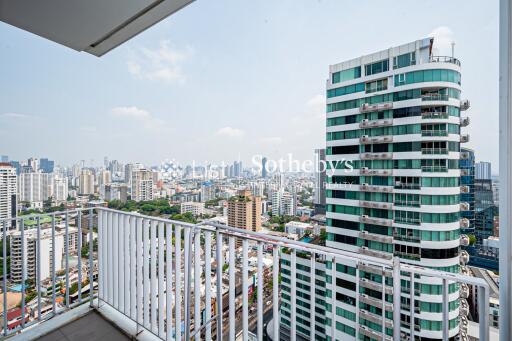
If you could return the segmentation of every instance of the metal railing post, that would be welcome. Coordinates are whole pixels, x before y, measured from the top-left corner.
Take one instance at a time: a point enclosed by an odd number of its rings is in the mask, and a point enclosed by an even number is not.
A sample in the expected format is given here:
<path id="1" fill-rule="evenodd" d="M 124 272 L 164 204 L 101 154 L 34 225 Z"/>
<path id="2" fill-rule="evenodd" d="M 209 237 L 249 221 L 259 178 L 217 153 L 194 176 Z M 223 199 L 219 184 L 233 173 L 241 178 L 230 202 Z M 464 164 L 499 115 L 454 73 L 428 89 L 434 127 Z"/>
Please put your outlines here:
<path id="1" fill-rule="evenodd" d="M 26 275 L 26 263 L 25 263 L 27 259 L 25 252 L 25 248 L 24 231 L 25 227 L 24 226 L 24 220 L 22 217 L 20 227 L 21 231 L 20 236 L 21 234 L 21 254 L 22 276 L 22 283 L 21 288 L 22 292 L 21 303 L 21 327 L 24 328 L 25 324 L 25 297 Z"/>
<path id="2" fill-rule="evenodd" d="M 410 290 L 410 307 L 411 305 L 410 312 L 410 338 L 411 340 L 415 340 L 415 292 L 415 275 L 411 271 L 410 276 L 410 286 L 409 284 Z"/>
<path id="3" fill-rule="evenodd" d="M 191 288 L 192 256 L 192 243 L 194 231 L 190 228 L 187 227 L 185 231 L 185 294 L 185 340 L 190 341 L 191 312 Z"/>
<path id="4" fill-rule="evenodd" d="M 55 315 L 57 314 L 56 307 L 56 283 L 55 285 L 56 279 L 56 265 L 55 258 L 56 256 L 54 251 L 52 251 L 52 257 L 51 261 L 52 265 L 52 306 L 53 314 Z M 56 250 L 55 231 L 55 215 L 53 215 L 52 218 L 52 250 Z"/>
<path id="5" fill-rule="evenodd" d="M 400 340 L 401 326 L 401 310 L 400 306 L 401 290 L 401 286 L 400 261 L 398 257 L 394 257 L 393 260 L 393 340 Z M 385 294 L 383 293 L 383 294 L 385 298 Z"/>
<path id="6" fill-rule="evenodd" d="M 89 214 L 89 225 L 88 223 L 89 229 L 89 258 L 88 256 L 89 262 L 89 291 L 90 305 L 91 309 L 93 306 L 94 288 L 93 279 L 94 281 L 93 274 L 94 269 L 93 260 L 93 249 L 94 245 L 93 228 L 93 209 L 90 209 Z M 99 258 L 98 260 L 98 268 L 99 266 Z M 98 271 L 99 273 L 99 268 Z"/>
<path id="7" fill-rule="evenodd" d="M 228 294 L 229 298 L 229 341 L 235 341 L 236 335 L 236 321 L 235 316 L 236 312 L 235 301 L 235 288 L 236 290 L 235 275 L 236 258 L 235 251 L 235 237 L 229 237 L 228 241 L 229 245 L 229 267 L 228 271 L 229 281 L 229 290 Z"/>
<path id="8" fill-rule="evenodd" d="M 81 220 L 82 216 L 81 211 L 77 211 L 77 227 L 78 231 L 77 240 L 77 247 L 78 263 L 77 267 L 78 273 L 77 272 L 78 278 L 77 277 L 78 284 L 78 302 L 82 302 L 82 259 L 81 255 L 82 245 L 82 233 Z"/>
<path id="9" fill-rule="evenodd" d="M 279 265 L 280 267 L 279 258 L 279 248 L 276 244 L 273 248 L 273 332 L 274 336 L 273 341 L 279 341 L 280 337 L 280 333 L 279 302 Z"/>
<path id="10" fill-rule="evenodd" d="M 41 229 L 40 222 L 40 218 L 38 215 L 37 220 L 37 227 L 36 234 L 37 238 L 36 243 L 36 280 L 37 302 L 37 306 L 38 320 L 41 321 L 41 289 L 40 285 L 41 279 L 41 263 L 40 265 L 41 249 L 40 251 L 41 246 L 40 239 L 41 239 L 40 230 Z"/>
<path id="11" fill-rule="evenodd" d="M 442 282 L 442 316 L 443 320 L 442 322 L 443 340 L 448 340 L 449 336 L 449 284 L 447 279 L 443 279 Z"/>
<path id="12" fill-rule="evenodd" d="M 216 248 L 217 270 L 216 268 L 217 276 L 216 282 L 217 290 L 216 304 L 217 306 L 217 328 L 216 332 L 217 336 L 217 341 L 221 341 L 223 333 L 223 320 L 222 322 L 223 317 L 222 296 L 222 269 L 223 265 L 222 252 L 222 236 L 218 227 L 216 229 Z"/>
<path id="13" fill-rule="evenodd" d="M 257 247 L 257 308 L 257 337 L 258 341 L 263 341 L 263 289 L 264 285 L 263 280 L 263 245 L 260 241 Z"/>
<path id="14" fill-rule="evenodd" d="M 69 217 L 68 212 L 66 212 L 65 217 L 65 250 L 65 302 L 66 308 L 69 308 L 70 301 L 69 288 L 69 235 Z"/>
<path id="15" fill-rule="evenodd" d="M 490 338 L 489 331 L 489 288 L 487 288 L 482 286 L 478 286 L 478 304 L 479 326 L 479 341 L 489 341 L 489 336 Z"/>
<path id="16" fill-rule="evenodd" d="M 3 223 L 3 236 L 2 240 L 3 256 L 3 308 L 4 316 L 6 315 L 7 309 L 7 230 L 6 232 L 7 227 L 7 223 L 5 220 Z M 8 322 L 6 318 L 3 318 L 3 335 L 6 336 L 7 334 L 7 322 Z"/>

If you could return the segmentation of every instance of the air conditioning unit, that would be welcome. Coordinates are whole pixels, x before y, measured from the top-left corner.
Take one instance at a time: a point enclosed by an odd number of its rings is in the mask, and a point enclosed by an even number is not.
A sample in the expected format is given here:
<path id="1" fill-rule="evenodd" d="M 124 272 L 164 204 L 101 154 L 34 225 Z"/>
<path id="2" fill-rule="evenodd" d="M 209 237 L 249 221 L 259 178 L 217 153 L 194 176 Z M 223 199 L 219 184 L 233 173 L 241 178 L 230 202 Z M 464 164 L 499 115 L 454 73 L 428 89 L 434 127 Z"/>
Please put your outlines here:
<path id="1" fill-rule="evenodd" d="M 366 219 L 370 217 L 367 215 L 362 215 L 362 218 Z"/>
<path id="2" fill-rule="evenodd" d="M 363 245 L 362 250 L 368 250 L 368 247 L 364 246 Z"/>
<path id="3" fill-rule="evenodd" d="M 364 119 L 360 122 L 362 123 L 365 124 L 363 123 L 368 123 L 369 121 L 369 119 Z"/>
<path id="4" fill-rule="evenodd" d="M 367 167 L 362 167 L 361 170 L 363 171 L 367 171 L 370 169 Z"/>
<path id="5" fill-rule="evenodd" d="M 470 106 L 470 101 L 467 99 L 465 99 L 460 101 L 460 110 L 463 111 L 468 110 Z"/>
<path id="6" fill-rule="evenodd" d="M 469 237 L 467 235 L 463 234 L 461 234 L 460 237 L 460 244 L 463 246 L 468 246 L 469 244 Z"/>
<path id="7" fill-rule="evenodd" d="M 362 231 L 363 236 L 364 235 L 368 235 L 368 231 Z"/>
<path id="8" fill-rule="evenodd" d="M 462 218 L 460 221 L 460 226 L 463 228 L 467 228 L 469 227 L 469 223 L 470 223 L 468 219 L 466 218 Z"/>
<path id="9" fill-rule="evenodd" d="M 367 135 L 363 135 L 360 137 L 364 140 L 368 139 L 370 137 Z"/>

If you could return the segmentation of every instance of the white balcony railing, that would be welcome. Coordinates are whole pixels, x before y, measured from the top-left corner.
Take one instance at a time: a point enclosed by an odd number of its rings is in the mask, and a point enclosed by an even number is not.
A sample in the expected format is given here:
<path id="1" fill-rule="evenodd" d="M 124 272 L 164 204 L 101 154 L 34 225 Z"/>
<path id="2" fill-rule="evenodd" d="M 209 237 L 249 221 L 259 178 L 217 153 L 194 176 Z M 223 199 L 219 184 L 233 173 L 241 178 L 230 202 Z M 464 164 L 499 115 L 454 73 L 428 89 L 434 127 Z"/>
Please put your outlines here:
<path id="1" fill-rule="evenodd" d="M 401 313 L 408 314 L 400 309 L 401 292 L 410 297 L 410 305 L 414 306 L 415 292 L 401 287 L 401 280 L 410 281 L 409 288 L 420 278 L 442 282 L 442 305 L 443 309 L 442 330 L 443 340 L 449 340 L 449 285 L 453 283 L 472 285 L 478 290 L 479 306 L 480 340 L 489 341 L 489 288 L 485 280 L 465 275 L 438 271 L 402 263 L 390 253 L 365 248 L 361 253 L 354 253 L 235 228 L 211 222 L 194 224 L 102 208 L 88 208 L 0 220 L 3 241 L 19 234 L 21 254 L 27 253 L 27 240 L 35 240 L 36 252 L 35 278 L 28 278 L 28 264 L 20 262 L 22 283 L 21 290 L 21 311 L 29 310 L 30 314 L 13 324 L 4 317 L 2 331 L 4 338 L 23 332 L 30 326 L 37 329 L 39 324 L 84 303 L 94 308 L 101 303 L 115 309 L 137 326 L 138 334 L 146 332 L 163 340 L 234 340 L 239 334 L 247 341 L 250 330 L 255 330 L 258 339 L 263 340 L 264 316 L 272 315 L 274 340 L 279 340 L 281 322 L 279 306 L 281 289 L 279 278 L 281 256 L 289 255 L 291 274 L 290 302 L 291 322 L 289 333 L 292 341 L 299 331 L 294 321 L 296 306 L 296 279 L 297 257 L 309 259 L 310 267 L 311 307 L 315 306 L 315 263 L 318 258 L 330 260 L 334 270 L 337 262 L 354 261 L 358 270 L 385 275 L 392 279 L 392 285 L 381 282 L 382 289 L 393 294 L 393 303 L 386 303 L 362 294 L 358 296 L 361 301 L 367 300 L 372 304 L 384 304 L 385 310 L 393 312 L 393 318 L 385 322 L 387 326 L 392 326 L 394 340 L 401 340 Z M 7 247 L 4 241 L 3 248 L 3 311 L 8 312 L 8 288 L 14 285 L 11 278 L 13 267 L 7 267 Z M 56 258 L 60 259 L 56 239 L 64 240 L 62 254 L 64 264 L 61 270 Z M 42 261 L 50 260 L 50 277 L 44 279 Z M 53 253 L 41 254 L 42 244 L 52 244 Z M 236 280 L 241 277 L 241 296 L 237 300 Z M 337 330 L 331 326 L 325 332 L 333 339 Z M 253 301 L 248 298 L 250 287 L 257 294 Z M 273 264 L 268 269 L 264 269 L 264 256 Z M 375 283 L 367 281 L 362 286 L 378 288 Z M 411 323 L 410 336 L 417 332 L 416 327 Z M 76 246 L 69 242 L 78 232 Z M 77 264 L 68 261 L 73 254 L 77 259 Z M 42 223 L 42 216 L 50 218 L 50 222 Z M 255 259 L 250 269 L 249 258 Z M 25 301 L 28 294 L 32 299 Z"/>

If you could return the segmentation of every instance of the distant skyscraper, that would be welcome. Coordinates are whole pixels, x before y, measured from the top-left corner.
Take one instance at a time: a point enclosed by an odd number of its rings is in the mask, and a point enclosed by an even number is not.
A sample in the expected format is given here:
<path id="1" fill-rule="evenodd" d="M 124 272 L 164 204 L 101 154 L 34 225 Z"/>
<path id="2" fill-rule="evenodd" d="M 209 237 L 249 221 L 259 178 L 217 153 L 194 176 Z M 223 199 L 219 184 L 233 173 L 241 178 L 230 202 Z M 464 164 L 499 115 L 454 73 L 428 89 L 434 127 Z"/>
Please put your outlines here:
<path id="1" fill-rule="evenodd" d="M 29 158 L 27 162 L 27 164 L 31 169 L 32 172 L 37 172 L 40 168 L 40 163 L 39 159 L 35 158 Z"/>
<path id="2" fill-rule="evenodd" d="M 266 166 L 267 164 L 267 159 L 268 158 L 264 157 L 262 159 L 262 167 L 261 176 L 262 178 L 266 178 L 268 174 Z"/>
<path id="3" fill-rule="evenodd" d="M 313 202 L 316 214 L 325 214 L 326 208 L 326 194 L 325 185 L 326 181 L 325 156 L 325 149 L 315 149 L 315 161 L 316 165 L 314 173 L 315 177 L 315 181 Z"/>
<path id="4" fill-rule="evenodd" d="M 9 161 L 10 165 L 16 169 L 16 173 L 18 176 L 21 172 L 21 165 L 19 161 Z"/>
<path id="5" fill-rule="evenodd" d="M 6 163 L 10 160 L 9 159 L 7 155 L 1 155 L 0 158 L 0 162 L 2 163 Z"/>
<path id="6" fill-rule="evenodd" d="M 252 196 L 251 192 L 248 190 L 240 190 L 237 195 L 228 200 L 228 226 L 245 229 L 258 232 L 261 227 L 261 198 Z"/>
<path id="7" fill-rule="evenodd" d="M 213 182 L 211 181 L 206 181 L 201 184 L 201 188 L 200 189 L 201 193 L 200 200 L 202 202 L 206 202 L 215 199 L 215 187 Z"/>
<path id="8" fill-rule="evenodd" d="M 493 188 L 491 179 L 475 179 L 474 187 L 475 203 L 475 210 L 476 212 L 484 210 L 490 206 L 494 205 Z"/>
<path id="9" fill-rule="evenodd" d="M 115 200 L 119 200 L 122 202 L 126 202 L 127 200 L 127 184 L 113 183 L 111 184 L 106 184 L 104 187 L 103 195 L 102 199 L 106 200 L 107 201 Z"/>
<path id="10" fill-rule="evenodd" d="M 128 186 L 130 188 L 131 188 L 132 174 L 134 170 L 138 170 L 143 169 L 143 165 L 139 163 L 134 163 L 136 164 L 127 164 L 124 166 L 124 170 L 125 182 Z"/>
<path id="11" fill-rule="evenodd" d="M 47 173 L 35 172 L 28 172 L 19 174 L 18 180 L 19 202 L 25 202 L 30 203 L 30 206 L 34 208 L 40 208 L 43 206 L 43 202 L 47 200 L 50 196 L 51 190 L 51 175 Z"/>
<path id="12" fill-rule="evenodd" d="M 281 188 L 273 192 L 271 197 L 272 203 L 272 216 L 295 216 L 297 211 L 297 201 L 296 194 L 293 192 L 291 193 L 284 190 L 284 188 Z"/>
<path id="13" fill-rule="evenodd" d="M 241 177 L 242 173 L 242 161 L 235 161 L 233 164 L 232 168 L 231 177 Z"/>
<path id="14" fill-rule="evenodd" d="M 490 180 L 491 178 L 491 163 L 489 162 L 485 162 L 481 161 L 483 162 L 477 162 L 475 165 L 475 179 L 478 180 L 484 179 L 486 180 Z"/>
<path id="15" fill-rule="evenodd" d="M 68 194 L 68 180 L 66 177 L 54 176 L 53 181 L 53 188 L 52 195 L 53 199 L 57 202 L 62 202 L 67 200 Z"/>
<path id="16" fill-rule="evenodd" d="M 40 160 L 39 167 L 42 172 L 47 173 L 52 173 L 54 170 L 54 161 L 50 160 L 46 158 L 41 158 Z"/>
<path id="17" fill-rule="evenodd" d="M 459 164 L 461 171 L 461 186 L 465 186 L 467 188 L 461 187 L 465 190 L 460 193 L 461 209 L 461 217 L 469 220 L 469 224 L 468 228 L 462 228 L 463 233 L 471 233 L 474 229 L 475 200 L 474 187 L 475 178 L 474 174 L 475 170 L 475 156 L 474 151 L 468 148 L 461 148 L 461 159 Z"/>
<path id="18" fill-rule="evenodd" d="M 94 175 L 91 171 L 87 169 L 83 169 L 80 175 L 79 180 L 79 193 L 77 194 L 84 195 L 89 195 L 94 194 L 94 186 L 95 182 Z"/>
<path id="19" fill-rule="evenodd" d="M 131 199 L 135 201 L 148 201 L 153 200 L 153 189 L 154 185 L 153 178 L 153 173 L 151 170 L 143 169 L 132 170 L 131 189 Z"/>
<path id="20" fill-rule="evenodd" d="M 112 175 L 111 171 L 107 170 L 102 170 L 98 175 L 98 186 L 101 187 L 108 184 L 112 183 Z"/>
<path id="21" fill-rule="evenodd" d="M 0 163 L 0 219 L 9 218 L 15 218 L 17 213 L 17 180 L 16 169 L 8 163 Z M 7 221 L 6 224 L 7 229 L 13 228 L 16 226 L 14 221 Z M 0 224 L 0 231 L 3 231 L 3 224 Z"/>

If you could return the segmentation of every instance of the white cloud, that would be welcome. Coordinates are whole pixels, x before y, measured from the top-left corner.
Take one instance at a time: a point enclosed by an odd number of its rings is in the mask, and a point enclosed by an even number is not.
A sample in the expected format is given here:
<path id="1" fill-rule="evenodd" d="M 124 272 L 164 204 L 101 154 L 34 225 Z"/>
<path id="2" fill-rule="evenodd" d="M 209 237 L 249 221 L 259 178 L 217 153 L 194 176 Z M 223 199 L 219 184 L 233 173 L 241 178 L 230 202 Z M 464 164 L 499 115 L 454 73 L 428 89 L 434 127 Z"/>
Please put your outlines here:
<path id="1" fill-rule="evenodd" d="M 432 32 L 430 32 L 428 36 L 434 38 L 433 55 L 440 55 L 451 56 L 452 44 L 455 40 L 453 31 L 448 27 L 444 26 L 436 27 Z"/>
<path id="2" fill-rule="evenodd" d="M 167 40 L 161 40 L 158 48 L 152 49 L 144 47 L 136 50 L 132 59 L 127 62 L 128 71 L 137 78 L 160 81 L 171 82 L 183 82 L 186 78 L 182 71 L 182 63 L 191 57 L 193 53 L 191 47 L 181 50 L 176 48 Z"/>
<path id="3" fill-rule="evenodd" d="M 148 111 L 134 106 L 121 106 L 110 109 L 110 113 L 112 117 L 117 118 L 134 121 L 144 128 L 152 130 L 157 132 L 161 131 L 165 132 L 171 130 L 167 123 L 163 120 L 155 117 Z"/>
<path id="4" fill-rule="evenodd" d="M 245 135 L 245 131 L 241 129 L 231 127 L 227 126 L 228 127 L 224 127 L 217 130 L 216 135 L 222 136 L 233 137 L 243 137 L 241 136 Z"/>
<path id="5" fill-rule="evenodd" d="M 2 113 L 4 114 L 0 114 L 0 117 L 10 118 L 17 119 L 22 119 L 28 117 L 29 115 L 18 113 Z"/>
<path id="6" fill-rule="evenodd" d="M 112 116 L 119 117 L 130 118 L 142 120 L 146 120 L 151 118 L 151 116 L 149 112 L 145 110 L 137 108 L 136 106 L 126 106 L 122 107 L 116 107 L 112 109 L 111 108 L 111 112 Z"/>

